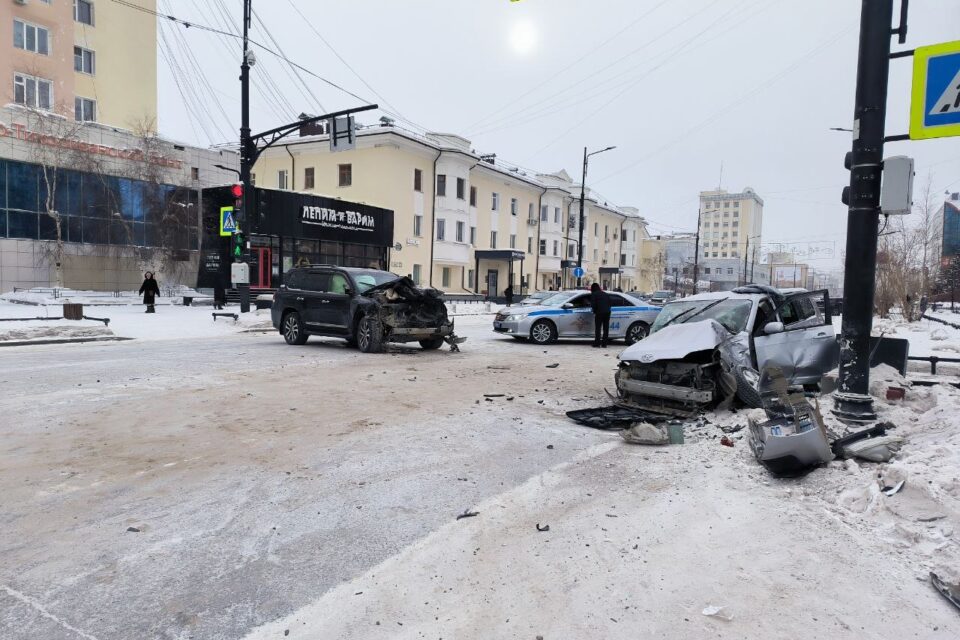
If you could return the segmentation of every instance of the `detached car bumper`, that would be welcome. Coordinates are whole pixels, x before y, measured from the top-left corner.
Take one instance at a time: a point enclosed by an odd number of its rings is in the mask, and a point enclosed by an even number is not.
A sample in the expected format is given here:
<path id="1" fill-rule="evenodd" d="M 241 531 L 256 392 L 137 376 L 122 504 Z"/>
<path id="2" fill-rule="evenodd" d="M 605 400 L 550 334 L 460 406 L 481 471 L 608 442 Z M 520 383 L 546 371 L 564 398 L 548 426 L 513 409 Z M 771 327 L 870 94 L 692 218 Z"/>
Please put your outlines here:
<path id="1" fill-rule="evenodd" d="M 390 329 L 390 340 L 396 342 L 418 341 L 433 338 L 446 338 L 454 334 L 454 325 L 452 322 L 436 327 L 402 327 Z"/>

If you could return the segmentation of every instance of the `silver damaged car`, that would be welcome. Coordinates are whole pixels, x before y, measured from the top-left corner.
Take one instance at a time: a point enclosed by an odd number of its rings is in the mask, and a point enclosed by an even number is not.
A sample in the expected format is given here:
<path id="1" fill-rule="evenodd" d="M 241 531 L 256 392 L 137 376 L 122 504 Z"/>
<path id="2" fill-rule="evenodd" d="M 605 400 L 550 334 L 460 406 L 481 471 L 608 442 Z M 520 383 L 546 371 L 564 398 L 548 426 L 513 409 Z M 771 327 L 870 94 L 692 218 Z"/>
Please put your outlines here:
<path id="1" fill-rule="evenodd" d="M 751 285 L 728 292 L 705 293 L 673 301 L 665 305 L 648 337 L 622 352 L 616 378 L 618 405 L 680 416 L 690 416 L 736 396 L 749 407 L 761 407 L 765 390 L 760 385 L 760 372 L 769 367 L 779 367 L 790 386 L 817 386 L 823 374 L 837 367 L 839 348 L 829 314 L 829 300 L 826 291 L 796 291 L 786 294 L 770 287 Z"/>
<path id="2" fill-rule="evenodd" d="M 505 307 L 498 312 L 493 323 L 493 331 L 524 341 L 529 340 L 539 344 L 549 344 L 561 339 L 582 339 L 594 337 L 594 315 L 591 309 L 589 291 L 578 290 L 557 292 L 536 305 Z M 628 294 L 607 292 L 611 299 L 612 307 L 609 335 L 611 339 L 623 339 L 629 346 L 646 337 L 662 308 Z"/>

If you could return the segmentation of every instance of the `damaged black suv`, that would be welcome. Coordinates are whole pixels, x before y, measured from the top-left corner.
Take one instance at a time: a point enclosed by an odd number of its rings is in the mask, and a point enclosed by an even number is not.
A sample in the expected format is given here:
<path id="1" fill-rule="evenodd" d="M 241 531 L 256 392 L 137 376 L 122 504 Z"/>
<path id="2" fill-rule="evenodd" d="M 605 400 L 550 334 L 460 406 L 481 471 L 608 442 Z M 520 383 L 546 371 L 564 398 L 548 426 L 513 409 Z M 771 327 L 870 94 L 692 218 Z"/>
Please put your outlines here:
<path id="1" fill-rule="evenodd" d="M 421 289 L 409 278 L 380 270 L 318 265 L 292 269 L 285 274 L 285 283 L 275 294 L 271 312 L 273 326 L 280 331 L 288 344 L 303 345 L 310 335 L 343 338 L 363 352 L 380 352 L 387 342 L 417 342 L 426 350 L 439 349 L 446 341 L 453 348 L 464 340 L 454 336 L 454 322 L 448 318 L 442 292 L 432 289 Z"/>

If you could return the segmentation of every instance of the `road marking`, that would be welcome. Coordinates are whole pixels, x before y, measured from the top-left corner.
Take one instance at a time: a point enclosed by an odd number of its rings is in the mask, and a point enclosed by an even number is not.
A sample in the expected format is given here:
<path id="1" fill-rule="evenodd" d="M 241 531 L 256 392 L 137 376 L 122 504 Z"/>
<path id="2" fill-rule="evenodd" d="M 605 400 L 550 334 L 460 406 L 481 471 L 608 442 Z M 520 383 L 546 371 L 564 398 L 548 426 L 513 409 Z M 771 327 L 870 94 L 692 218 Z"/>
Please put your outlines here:
<path id="1" fill-rule="evenodd" d="M 62 620 L 50 612 L 38 601 L 6 585 L 2 586 L 7 594 L 23 603 L 28 605 L 45 617 L 53 621 L 62 627 L 73 632 L 80 637 L 86 640 L 99 640 L 94 636 L 90 635 Z"/>

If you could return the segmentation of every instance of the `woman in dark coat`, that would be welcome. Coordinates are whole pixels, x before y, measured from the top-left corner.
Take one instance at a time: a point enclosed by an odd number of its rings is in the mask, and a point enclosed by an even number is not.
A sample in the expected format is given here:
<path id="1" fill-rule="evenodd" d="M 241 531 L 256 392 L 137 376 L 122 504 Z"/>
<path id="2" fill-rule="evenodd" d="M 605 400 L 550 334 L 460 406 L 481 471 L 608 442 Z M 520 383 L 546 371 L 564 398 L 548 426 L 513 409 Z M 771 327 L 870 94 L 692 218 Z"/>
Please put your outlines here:
<path id="1" fill-rule="evenodd" d="M 143 294 L 143 302 L 147 307 L 145 313 L 155 313 L 155 297 L 159 296 L 160 292 L 158 284 L 152 272 L 146 272 L 144 281 L 139 290 L 139 294 Z"/>

